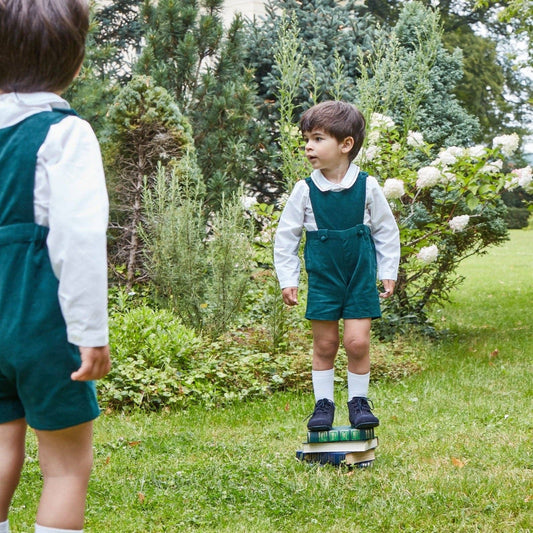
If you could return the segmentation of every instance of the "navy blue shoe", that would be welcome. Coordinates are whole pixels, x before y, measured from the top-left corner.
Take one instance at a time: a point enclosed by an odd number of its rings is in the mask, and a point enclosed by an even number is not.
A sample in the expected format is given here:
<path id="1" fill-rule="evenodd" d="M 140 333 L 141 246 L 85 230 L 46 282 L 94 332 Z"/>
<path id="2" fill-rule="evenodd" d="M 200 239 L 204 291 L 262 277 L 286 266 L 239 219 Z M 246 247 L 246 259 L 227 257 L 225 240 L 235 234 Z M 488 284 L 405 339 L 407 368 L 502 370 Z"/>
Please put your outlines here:
<path id="1" fill-rule="evenodd" d="M 372 412 L 367 398 L 363 397 L 353 397 L 348 403 L 349 418 L 352 428 L 365 429 L 376 427 L 379 425 L 379 420 Z M 372 402 L 371 402 L 373 408 Z"/>
<path id="2" fill-rule="evenodd" d="M 308 429 L 311 431 L 327 431 L 331 429 L 333 424 L 335 409 L 335 403 L 325 398 L 322 398 L 316 402 L 314 410 L 307 425 Z"/>

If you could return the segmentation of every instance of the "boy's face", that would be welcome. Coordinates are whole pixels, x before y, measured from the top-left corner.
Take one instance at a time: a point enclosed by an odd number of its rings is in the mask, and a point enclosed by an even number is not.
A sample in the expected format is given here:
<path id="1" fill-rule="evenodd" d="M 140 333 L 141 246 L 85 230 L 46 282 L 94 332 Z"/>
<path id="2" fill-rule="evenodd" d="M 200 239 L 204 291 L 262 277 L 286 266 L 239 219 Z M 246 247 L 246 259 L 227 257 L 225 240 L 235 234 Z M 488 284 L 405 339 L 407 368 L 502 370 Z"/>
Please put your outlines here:
<path id="1" fill-rule="evenodd" d="M 340 142 L 334 137 L 330 135 L 321 129 L 315 129 L 310 132 L 304 132 L 303 135 L 305 142 L 305 154 L 314 169 L 318 169 L 322 171 L 326 171 L 335 169 L 342 165 L 349 164 L 349 159 L 348 155 L 353 145 L 353 137 L 348 137 Z"/>

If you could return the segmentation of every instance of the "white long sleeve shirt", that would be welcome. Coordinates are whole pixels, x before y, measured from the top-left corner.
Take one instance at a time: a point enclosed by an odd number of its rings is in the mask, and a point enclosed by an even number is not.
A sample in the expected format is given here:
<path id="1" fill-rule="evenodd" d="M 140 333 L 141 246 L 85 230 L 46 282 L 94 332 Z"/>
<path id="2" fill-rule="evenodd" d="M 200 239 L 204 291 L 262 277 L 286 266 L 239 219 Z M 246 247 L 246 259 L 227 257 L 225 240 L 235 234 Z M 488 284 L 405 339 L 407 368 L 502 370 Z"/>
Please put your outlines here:
<path id="1" fill-rule="evenodd" d="M 275 238 L 274 253 L 274 262 L 276 271 L 281 288 L 298 286 L 300 271 L 300 263 L 298 252 L 304 228 L 308 231 L 318 230 L 309 195 L 309 188 L 304 179 L 297 182 L 288 199 L 280 219 Z M 372 237 L 375 245 L 379 279 L 397 279 L 398 268 L 400 257 L 400 249 L 399 230 L 389 205 L 377 180 L 369 175 L 366 182 L 366 198 L 364 220 L 364 224 L 370 228 Z M 350 188 L 355 182 L 359 173 L 359 168 L 352 163 L 347 172 L 340 183 L 334 183 L 326 179 L 320 170 L 314 170 L 311 174 L 311 178 L 320 191 L 338 191 Z"/>
<path id="2" fill-rule="evenodd" d="M 108 199 L 99 144 L 91 127 L 87 122 L 76 116 L 66 116 L 61 122 L 51 126 L 48 134 L 37 155 L 34 195 L 34 209 L 35 223 L 49 228 L 47 243 L 52 269 L 59 281 L 58 298 L 67 328 L 68 341 L 76 345 L 87 347 L 104 346 L 108 344 L 106 234 L 108 222 Z M 54 93 L 41 92 L 28 94 L 16 93 L 0 94 L 0 128 L 11 126 L 36 113 L 57 108 L 69 108 L 69 104 Z"/>

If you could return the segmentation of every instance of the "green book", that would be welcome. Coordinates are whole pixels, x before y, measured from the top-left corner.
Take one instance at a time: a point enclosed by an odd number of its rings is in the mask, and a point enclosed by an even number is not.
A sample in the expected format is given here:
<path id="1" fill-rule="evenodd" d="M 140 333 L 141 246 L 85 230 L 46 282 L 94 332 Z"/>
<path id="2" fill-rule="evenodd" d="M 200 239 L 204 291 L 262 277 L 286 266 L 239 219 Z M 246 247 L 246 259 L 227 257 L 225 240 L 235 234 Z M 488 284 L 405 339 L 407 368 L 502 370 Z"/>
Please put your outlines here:
<path id="1" fill-rule="evenodd" d="M 307 436 L 307 443 L 321 443 L 347 441 L 360 441 L 374 439 L 374 428 L 364 429 L 356 429 L 349 426 L 334 426 L 330 431 L 308 431 Z"/>

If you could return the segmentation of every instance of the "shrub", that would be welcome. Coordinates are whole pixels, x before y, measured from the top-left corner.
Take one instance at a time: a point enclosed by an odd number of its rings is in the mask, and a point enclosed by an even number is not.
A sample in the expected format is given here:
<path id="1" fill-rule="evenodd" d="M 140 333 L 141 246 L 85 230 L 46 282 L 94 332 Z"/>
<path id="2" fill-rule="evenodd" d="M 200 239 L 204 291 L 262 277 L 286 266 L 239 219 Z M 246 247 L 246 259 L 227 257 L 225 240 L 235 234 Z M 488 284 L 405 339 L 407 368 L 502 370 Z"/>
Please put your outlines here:
<path id="1" fill-rule="evenodd" d="M 178 372 L 183 372 L 190 368 L 194 355 L 201 345 L 201 340 L 194 331 L 187 328 L 170 312 L 165 310 L 155 311 L 146 306 L 142 306 L 123 313 L 115 313 L 110 315 L 110 331 L 113 365 L 109 374 L 99 382 L 99 394 L 102 402 L 111 407 L 129 407 L 136 406 L 148 409 L 155 409 L 180 403 L 182 395 L 181 386 L 177 376 Z"/>
<path id="2" fill-rule="evenodd" d="M 530 213 L 527 207 L 520 208 L 516 207 L 508 207 L 506 216 L 505 220 L 507 225 L 509 229 L 520 229 L 528 227 Z"/>

